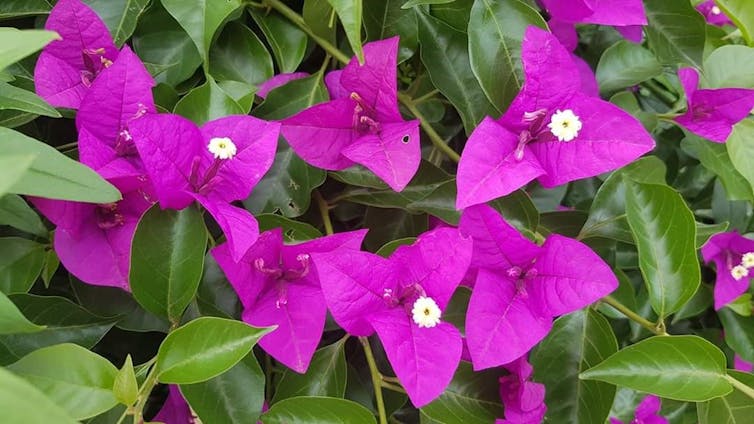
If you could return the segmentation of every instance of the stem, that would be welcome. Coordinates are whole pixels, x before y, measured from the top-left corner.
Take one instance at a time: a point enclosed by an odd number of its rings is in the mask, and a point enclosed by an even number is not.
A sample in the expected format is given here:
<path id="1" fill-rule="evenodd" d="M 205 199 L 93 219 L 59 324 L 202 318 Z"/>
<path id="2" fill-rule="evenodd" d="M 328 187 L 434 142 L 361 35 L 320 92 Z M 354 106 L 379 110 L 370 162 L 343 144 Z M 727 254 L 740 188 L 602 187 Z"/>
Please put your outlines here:
<path id="1" fill-rule="evenodd" d="M 657 335 L 668 335 L 665 330 L 663 324 L 656 324 L 642 317 L 627 307 L 611 296 L 605 296 L 600 300 L 611 306 L 623 314 L 628 318 L 636 322 L 650 331 Z"/>
<path id="2" fill-rule="evenodd" d="M 54 147 L 58 150 L 61 151 L 71 148 L 73 148 L 77 147 L 78 142 L 73 142 L 69 143 Z"/>
<path id="3" fill-rule="evenodd" d="M 422 128 L 429 137 L 433 145 L 452 160 L 457 163 L 460 161 L 460 155 L 453 150 L 432 127 L 426 120 L 425 118 L 416 106 L 413 100 L 408 96 L 402 93 L 398 93 L 398 97 L 401 103 L 405 105 L 408 110 L 419 120 Z"/>
<path id="4" fill-rule="evenodd" d="M 313 194 L 318 206 L 320 213 L 325 229 L 326 235 L 330 235 L 334 234 L 333 226 L 329 214 L 329 207 L 327 203 L 318 190 L 315 190 Z"/>
<path id="5" fill-rule="evenodd" d="M 382 385 L 381 376 L 377 366 L 367 337 L 359 337 L 359 341 L 361 342 L 370 370 L 373 385 L 374 389 L 376 402 L 379 416 L 380 424 L 387 424 L 387 420 L 383 398 L 382 393 Z"/>
<path id="6" fill-rule="evenodd" d="M 419 104 L 433 97 L 440 92 L 438 89 L 434 89 L 429 92 L 423 95 L 413 99 L 413 103 L 415 104 Z"/>
<path id="7" fill-rule="evenodd" d="M 726 375 L 725 378 L 737 389 L 752 399 L 754 399 L 754 389 L 738 380 L 730 375 Z"/>
<path id="8" fill-rule="evenodd" d="M 339 61 L 346 65 L 349 62 L 350 58 L 343 53 L 336 47 L 326 40 L 316 35 L 308 26 L 301 15 L 300 15 L 280 1 L 278 0 L 263 0 L 263 3 L 280 13 L 296 25 L 326 51 Z"/>
<path id="9" fill-rule="evenodd" d="M 393 384 L 383 381 L 381 384 L 381 386 L 387 389 L 397 392 L 405 394 L 407 393 L 405 389 L 401 386 L 399 385 Z"/>
<path id="10" fill-rule="evenodd" d="M 143 384 L 138 393 L 138 402 L 134 408 L 133 413 L 134 418 L 133 423 L 136 424 L 141 424 L 143 421 L 143 410 L 149 397 L 149 396 L 157 382 L 157 367 L 153 365 Z"/>
<path id="11" fill-rule="evenodd" d="M 641 84 L 643 85 L 670 107 L 674 106 L 677 100 L 652 79 L 645 81 Z"/>

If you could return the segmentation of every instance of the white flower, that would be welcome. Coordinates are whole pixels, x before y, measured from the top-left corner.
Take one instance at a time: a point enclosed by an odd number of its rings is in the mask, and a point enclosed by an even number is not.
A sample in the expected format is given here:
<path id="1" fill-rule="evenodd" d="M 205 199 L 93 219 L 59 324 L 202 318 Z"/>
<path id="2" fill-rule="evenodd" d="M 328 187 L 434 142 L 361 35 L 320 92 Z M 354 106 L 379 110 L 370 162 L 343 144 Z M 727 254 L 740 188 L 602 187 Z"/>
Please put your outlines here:
<path id="1" fill-rule="evenodd" d="M 551 133 L 561 141 L 569 142 L 575 139 L 582 127 L 582 124 L 578 116 L 575 115 L 572 110 L 567 109 L 563 111 L 558 110 L 551 116 L 551 120 L 548 126 L 550 129 Z"/>
<path id="2" fill-rule="evenodd" d="M 435 326 L 440 323 L 441 312 L 435 301 L 431 297 L 420 296 L 414 303 L 412 311 L 413 321 L 421 328 L 430 328 Z"/>
<path id="3" fill-rule="evenodd" d="M 711 13 L 714 15 L 718 15 L 722 12 L 721 11 L 718 6 L 713 6 L 711 9 Z"/>
<path id="4" fill-rule="evenodd" d="M 754 252 L 748 252 L 744 254 L 743 253 L 741 261 L 741 265 L 747 268 L 754 268 Z"/>
<path id="5" fill-rule="evenodd" d="M 738 281 L 745 277 L 747 277 L 749 273 L 747 268 L 741 265 L 737 265 L 731 269 L 730 273 L 733 278 Z"/>
<path id="6" fill-rule="evenodd" d="M 231 139 L 227 137 L 222 137 L 218 138 L 212 138 L 209 143 L 207 147 L 216 159 L 222 159 L 224 160 L 233 158 L 237 152 L 237 148 Z"/>

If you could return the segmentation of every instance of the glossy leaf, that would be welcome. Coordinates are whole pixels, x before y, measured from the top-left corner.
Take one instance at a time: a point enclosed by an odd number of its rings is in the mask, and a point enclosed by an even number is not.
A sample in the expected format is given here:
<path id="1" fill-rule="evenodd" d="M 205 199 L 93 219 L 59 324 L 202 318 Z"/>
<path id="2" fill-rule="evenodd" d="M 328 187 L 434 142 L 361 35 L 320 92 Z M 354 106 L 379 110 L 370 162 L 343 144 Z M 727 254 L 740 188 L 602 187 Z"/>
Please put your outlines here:
<path id="1" fill-rule="evenodd" d="M 0 127 L 0 137 L 3 141 L 4 155 L 26 155 L 35 157 L 31 165 L 22 178 L 10 187 L 9 191 L 13 193 L 60 199 L 86 202 L 105 203 L 114 202 L 120 199 L 120 194 L 118 190 L 89 168 L 65 156 L 52 147 L 13 130 Z"/>
<path id="2" fill-rule="evenodd" d="M 256 216 L 260 228 L 260 232 L 269 230 L 275 228 L 282 228 L 285 243 L 293 243 L 305 241 L 320 237 L 322 236 L 321 232 L 309 224 L 302 222 L 293 220 L 277 214 L 261 214 Z"/>
<path id="3" fill-rule="evenodd" d="M 524 81 L 521 60 L 521 46 L 527 26 L 532 25 L 547 29 L 547 25 L 540 15 L 526 3 L 518 0 L 476 0 L 472 8 L 468 28 L 468 51 L 471 68 L 479 84 L 492 105 L 499 107 L 507 106 L 518 93 Z"/>
<path id="4" fill-rule="evenodd" d="M 654 309 L 662 319 L 681 308 L 695 293 L 700 283 L 699 263 L 696 252 L 696 228 L 693 215 L 686 205 L 681 195 L 672 189 L 663 185 L 645 184 L 626 181 L 626 215 L 639 251 L 639 264 L 648 289 L 650 301 Z"/>
<path id="5" fill-rule="evenodd" d="M 31 92 L 0 81 L 0 110 L 16 110 L 34 114 L 52 117 L 56 118 L 61 116 L 57 111 L 45 102 L 42 98 Z"/>
<path id="6" fill-rule="evenodd" d="M 699 402 L 726 395 L 732 391 L 732 385 L 726 380 L 725 365 L 725 357 L 721 351 L 709 342 L 697 336 L 654 336 L 622 349 L 599 364 L 580 374 L 580 378 L 603 381 L 677 400 Z"/>
<path id="7" fill-rule="evenodd" d="M 43 330 L 45 326 L 40 326 L 33 323 L 26 318 L 6 295 L 0 292 L 0 334 L 34 333 Z"/>
<path id="8" fill-rule="evenodd" d="M 549 334 L 535 349 L 529 358 L 535 371 L 534 381 L 544 383 L 547 389 L 545 402 L 548 406 L 546 419 L 555 422 L 572 422 L 601 424 L 605 422 L 613 402 L 615 386 L 598 381 L 578 379 L 579 373 L 603 361 L 618 350 L 618 345 L 609 322 L 593 309 L 586 309 L 558 318 Z"/>
<path id="9" fill-rule="evenodd" d="M 27 380 L 76 419 L 83 419 L 97 415 L 114 407 L 117 402 L 112 390 L 117 370 L 108 360 L 78 345 L 66 343 L 39 349 L 27 355 L 7 368 Z"/>
<path id="10" fill-rule="evenodd" d="M 682 149 L 699 159 L 703 166 L 717 175 L 725 188 L 726 193 L 730 200 L 749 200 L 754 198 L 754 193 L 752 193 L 752 187 L 746 179 L 737 171 L 732 162 L 725 144 L 712 143 L 700 137 L 688 133 L 687 135 L 681 142 Z"/>
<path id="11" fill-rule="evenodd" d="M 93 8 L 106 24 L 111 32 L 114 41 L 117 46 L 122 46 L 126 40 L 130 38 L 136 27 L 139 18 L 149 4 L 149 0 L 84 0 L 88 5 Z"/>
<path id="12" fill-rule="evenodd" d="M 158 380 L 164 383 L 191 384 L 204 382 L 229 370 L 248 354 L 256 342 L 265 334 L 272 331 L 275 327 L 256 328 L 239 321 L 213 317 L 200 317 L 170 333 L 160 346 L 156 362 Z"/>
<path id="13" fill-rule="evenodd" d="M 181 392 L 204 424 L 242 424 L 255 422 L 260 414 L 263 407 L 265 379 L 264 374 L 253 354 L 249 354 L 234 366 L 224 373 L 204 382 L 193 384 L 181 384 Z"/>
<path id="14" fill-rule="evenodd" d="M 750 119 L 745 119 L 736 125 L 728 139 L 726 145 L 731 162 L 735 168 L 748 182 L 751 188 L 754 190 L 754 170 L 748 158 L 754 157 L 754 120 Z"/>
<path id="15" fill-rule="evenodd" d="M 130 285 L 135 299 L 147 310 L 159 316 L 167 317 L 172 322 L 178 322 L 184 310 L 194 297 L 202 274 L 204 256 L 207 237 L 202 217 L 198 209 L 192 206 L 180 211 L 163 210 L 156 204 L 147 211 L 140 221 L 133 238 L 129 276 Z"/>
<path id="16" fill-rule="evenodd" d="M 209 60 L 210 74 L 218 81 L 240 81 L 252 86 L 260 84 L 273 76 L 273 65 L 271 56 L 259 38 L 247 27 L 237 22 L 230 22 L 223 30 L 218 39 L 211 48 Z"/>
<path id="17" fill-rule="evenodd" d="M 57 424 L 75 424 L 79 422 L 69 416 L 65 410 L 58 406 L 30 383 L 8 371 L 0 367 L 0 406 L 3 412 L 3 420 L 12 423 L 44 423 L 53 422 Z"/>
<path id="18" fill-rule="evenodd" d="M 282 86 L 271 90 L 266 97 L 264 102 L 255 109 L 254 115 L 261 118 L 269 120 L 279 120 L 291 116 L 308 107 L 328 100 L 328 94 L 323 82 L 321 74 L 317 74 L 309 77 L 293 80 Z"/>
<path id="19" fill-rule="evenodd" d="M 706 402 L 697 404 L 697 408 L 699 424 L 717 424 L 721 423 L 732 424 L 744 424 L 750 422 L 754 412 L 754 404 L 751 398 L 742 392 L 736 387 L 732 392 L 726 396 L 710 400 Z M 728 374 L 750 388 L 754 389 L 754 375 L 742 372 L 730 370 Z"/>
<path id="20" fill-rule="evenodd" d="M 750 3 L 745 0 L 717 0 L 716 3 L 720 8 L 735 24 L 748 44 L 750 46 L 754 45 L 754 10 L 752 10 Z"/>
<path id="21" fill-rule="evenodd" d="M 41 49 L 47 44 L 52 41 L 60 38 L 58 34 L 52 31 L 38 30 L 20 30 L 15 28 L 3 27 L 0 30 L 0 61 L 0 70 Z"/>
<path id="22" fill-rule="evenodd" d="M 6 0 L 0 4 L 0 19 L 14 18 L 35 15 L 41 15 L 49 13 L 52 7 L 47 0 Z"/>
<path id="23" fill-rule="evenodd" d="M 749 317 L 742 316 L 727 308 L 723 308 L 716 312 L 723 326 L 726 344 L 732 348 L 735 352 L 745 360 L 750 362 L 754 362 L 754 317 L 748 316 Z"/>
<path id="24" fill-rule="evenodd" d="M 45 255 L 44 246 L 38 243 L 26 239 L 14 237 L 0 238 L 0 249 L 3 253 L 0 257 L 0 292 L 7 294 L 20 293 L 24 293 L 28 291 L 37 279 L 43 267 Z"/>
<path id="25" fill-rule="evenodd" d="M 316 424 L 320 423 L 339 424 L 361 423 L 365 424 L 376 423 L 374 415 L 366 408 L 350 400 L 327 397 L 295 397 L 280 401 L 272 406 L 269 411 L 262 415 L 261 420 L 264 424 L 286 424 L 290 423 L 305 424 Z"/>
<path id="26" fill-rule="evenodd" d="M 217 84 L 211 77 L 204 84 L 192 90 L 176 104 L 174 112 L 187 118 L 195 122 L 196 124 L 201 125 L 209 121 L 229 115 L 245 114 L 241 106 L 222 89 Z"/>
<path id="27" fill-rule="evenodd" d="M 271 48 L 278 67 L 278 73 L 289 73 L 295 71 L 303 59 L 307 46 L 308 36 L 295 25 L 280 15 L 274 12 L 267 13 L 254 10 L 251 10 L 252 17 L 259 27 L 265 36 Z"/>
<path id="28" fill-rule="evenodd" d="M 642 46 L 625 40 L 621 40 L 607 49 L 600 58 L 596 71 L 596 76 L 601 93 L 610 93 L 639 83 L 662 74 L 662 67 L 653 54 Z"/>
<path id="29" fill-rule="evenodd" d="M 687 0 L 645 0 L 644 4 L 649 24 L 644 27 L 647 34 L 650 49 L 654 52 L 657 58 L 662 64 L 675 66 L 679 63 L 688 64 L 701 69 L 705 42 L 705 21 L 701 14 L 696 11 Z"/>
<path id="30" fill-rule="evenodd" d="M 306 374 L 299 374 L 287 368 L 281 378 L 276 384 L 276 391 L 271 403 L 274 404 L 284 399 L 300 396 L 324 396 L 341 398 L 345 395 L 346 381 L 346 362 L 344 350 L 346 339 L 346 337 L 332 344 L 319 349 L 315 352 Z"/>
<path id="31" fill-rule="evenodd" d="M 0 225 L 8 225 L 24 232 L 42 237 L 47 237 L 48 231 L 37 214 L 20 196 L 14 195 L 5 195 L 0 198 Z"/>
<path id="32" fill-rule="evenodd" d="M 361 39 L 362 17 L 362 0 L 327 0 L 330 5 L 335 11 L 340 19 L 343 28 L 352 50 L 358 58 L 361 64 L 364 62 L 364 57 Z"/>
<path id="33" fill-rule="evenodd" d="M 363 22 L 367 37 L 371 41 L 385 39 L 396 35 L 400 36 L 400 42 L 398 56 L 399 63 L 414 55 L 418 45 L 418 34 L 417 19 L 414 11 L 401 8 L 405 0 L 364 0 L 363 5 Z"/>
<path id="34" fill-rule="evenodd" d="M 421 409 L 422 423 L 425 418 L 432 422 L 448 424 L 489 424 L 499 417 L 503 416 L 502 407 L 499 395 L 499 387 L 498 378 L 501 373 L 497 370 L 491 370 L 473 373 L 471 364 L 461 361 L 453 379 L 441 396 Z"/>
<path id="35" fill-rule="evenodd" d="M 240 0 L 161 0 L 164 7 L 176 20 L 189 35 L 194 42 L 201 56 L 206 60 L 213 37 L 225 19 L 235 10 L 241 6 Z"/>

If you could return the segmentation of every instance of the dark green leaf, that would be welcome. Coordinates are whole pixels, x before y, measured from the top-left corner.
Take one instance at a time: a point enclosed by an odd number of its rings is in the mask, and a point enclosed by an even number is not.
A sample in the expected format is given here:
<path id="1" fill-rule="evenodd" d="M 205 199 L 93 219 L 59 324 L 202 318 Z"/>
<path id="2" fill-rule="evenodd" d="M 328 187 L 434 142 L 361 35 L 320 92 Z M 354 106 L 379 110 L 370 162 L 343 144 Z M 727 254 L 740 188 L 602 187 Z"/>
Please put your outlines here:
<path id="1" fill-rule="evenodd" d="M 7 296 L 0 291 L 0 334 L 34 333 L 42 330 L 45 328 L 31 322 L 24 316 Z"/>
<path id="2" fill-rule="evenodd" d="M 370 229 L 365 239 L 364 244 L 367 250 L 372 251 L 376 251 L 381 247 L 387 243 L 400 238 L 415 237 L 424 232 L 428 229 L 428 220 L 426 215 L 418 215 L 412 214 L 400 209 L 391 209 L 368 207 L 365 213 L 363 227 Z"/>
<path id="3" fill-rule="evenodd" d="M 223 30 L 217 41 L 213 45 L 210 51 L 210 73 L 217 81 L 239 81 L 251 85 L 256 85 L 260 84 L 273 76 L 273 65 L 271 56 L 259 38 L 245 25 L 235 22 L 230 22 Z"/>
<path id="4" fill-rule="evenodd" d="M 48 0 L 6 0 L 0 3 L 0 19 L 14 18 L 33 15 L 41 15 L 49 13 L 52 6 Z"/>
<path id="5" fill-rule="evenodd" d="M 706 284 L 702 284 L 693 297 L 674 315 L 671 323 L 675 323 L 684 319 L 697 316 L 705 312 L 713 303 L 713 293 L 711 287 Z"/>
<path id="6" fill-rule="evenodd" d="M 129 276 L 130 286 L 135 299 L 147 310 L 157 315 L 166 317 L 172 322 L 178 322 L 184 310 L 194 297 L 202 274 L 207 235 L 201 214 L 195 207 L 191 206 L 179 211 L 161 209 L 158 204 L 147 211 L 140 221 L 133 238 Z"/>
<path id="7" fill-rule="evenodd" d="M 545 402 L 548 406 L 546 420 L 553 422 L 563 422 L 603 424 L 609 414 L 615 392 L 615 386 L 601 382 L 579 379 L 579 373 L 603 361 L 618 350 L 618 344 L 608 321 L 594 310 L 587 308 L 559 318 L 555 321 L 549 334 L 535 349 L 529 358 L 535 371 L 534 381 L 544 383 L 547 389 Z"/>
<path id="8" fill-rule="evenodd" d="M 745 360 L 750 362 L 754 362 L 754 317 L 745 317 L 738 314 L 726 307 L 717 311 L 718 316 L 723 326 L 726 343 L 739 355 Z"/>
<path id="9" fill-rule="evenodd" d="M 678 310 L 695 294 L 700 282 L 700 273 L 695 244 L 696 240 L 696 226 L 693 215 L 679 193 L 667 186 L 626 181 L 626 215 L 637 245 L 641 270 L 647 285 L 651 304 L 661 319 Z"/>
<path id="10" fill-rule="evenodd" d="M 610 93 L 628 87 L 636 85 L 641 82 L 662 74 L 662 67 L 655 57 L 651 52 L 640 45 L 626 40 L 621 40 L 606 50 L 601 57 L 596 70 L 596 75 L 601 93 Z"/>
<path id="11" fill-rule="evenodd" d="M 438 398 L 421 409 L 422 423 L 426 417 L 433 422 L 447 424 L 491 424 L 495 419 L 503 416 L 502 407 L 499 394 L 499 384 L 498 379 L 500 372 L 494 369 L 481 372 L 473 372 L 470 364 L 466 362 L 461 362 L 450 384 Z"/>
<path id="12" fill-rule="evenodd" d="M 728 395 L 697 404 L 697 411 L 699 424 L 745 424 L 750 423 L 754 413 L 754 404 L 749 396 L 736 388 Z M 735 371 L 728 371 L 730 376 L 738 380 L 750 388 L 754 390 L 754 375 L 747 373 Z"/>
<path id="13" fill-rule="evenodd" d="M 217 84 L 211 77 L 204 84 L 192 90 L 175 105 L 174 112 L 187 118 L 200 125 L 212 120 L 229 115 L 245 114 L 241 106 L 222 89 Z"/>
<path id="14" fill-rule="evenodd" d="M 17 110 L 39 115 L 47 116 L 56 118 L 61 116 L 57 111 L 46 103 L 42 98 L 31 92 L 0 81 L 0 110 Z"/>
<path id="15" fill-rule="evenodd" d="M 645 0 L 644 4 L 649 24 L 644 27 L 649 41 L 649 46 L 662 64 L 675 66 L 679 63 L 689 64 L 701 69 L 705 42 L 705 18 L 693 8 L 688 0 Z"/>
<path id="16" fill-rule="evenodd" d="M 149 4 L 149 0 L 85 0 L 86 3 L 93 8 L 108 27 L 117 46 L 122 46 L 128 38 L 130 38 L 136 27 L 139 18 Z"/>
<path id="17" fill-rule="evenodd" d="M 358 404 L 349 400 L 327 397 L 295 397 L 280 401 L 272 406 L 269 411 L 262 415 L 261 420 L 264 424 L 287 424 L 291 423 L 302 424 L 317 424 L 321 423 L 336 424 L 349 424 L 354 423 L 365 424 L 376 423 L 375 417 L 369 410 Z"/>
<path id="18" fill-rule="evenodd" d="M 306 223 L 292 220 L 283 216 L 275 214 L 261 214 L 256 216 L 261 232 L 275 228 L 282 228 L 285 242 L 290 243 L 301 242 L 317 238 L 322 236 L 321 232 L 312 226 Z"/>
<path id="19" fill-rule="evenodd" d="M 727 222 L 716 224 L 705 224 L 697 222 L 696 225 L 697 231 L 696 236 L 696 240 L 695 244 L 697 248 L 699 248 L 704 245 L 711 236 L 718 233 L 726 231 L 729 225 Z"/>
<path id="20" fill-rule="evenodd" d="M 77 420 L 92 417 L 111 409 L 117 402 L 112 390 L 114 381 L 118 371 L 110 362 L 98 355 L 78 345 L 67 343 L 39 349 L 27 355 L 8 367 L 9 370 L 26 379 Z"/>
<path id="21" fill-rule="evenodd" d="M 441 4 L 450 3 L 456 0 L 410 0 L 405 2 L 402 6 L 403 9 L 408 9 L 415 6 L 429 4 Z"/>
<path id="22" fill-rule="evenodd" d="M 416 241 L 416 237 L 407 237 L 390 241 L 379 248 L 375 253 L 376 254 L 383 257 L 388 257 L 392 255 L 400 246 L 411 245 Z"/>
<path id="23" fill-rule="evenodd" d="M 714 143 L 692 134 L 687 133 L 686 137 L 681 141 L 681 148 L 686 152 L 697 158 L 705 168 L 715 173 L 720 179 L 730 200 L 750 200 L 754 198 L 751 186 L 747 180 L 737 171 L 732 162 L 725 144 Z"/>
<path id="24" fill-rule="evenodd" d="M 235 10 L 241 6 L 241 0 L 161 0 L 162 4 L 188 34 L 195 44 L 202 58 L 206 60 L 212 40 L 216 32 L 228 16 Z"/>
<path id="25" fill-rule="evenodd" d="M 540 15 L 528 5 L 518 0 L 476 0 L 472 8 L 468 28 L 468 50 L 471 68 L 481 87 L 491 104 L 499 108 L 506 107 L 519 92 L 524 80 L 521 59 L 521 46 L 526 28 L 531 25 L 546 29 L 547 25 Z"/>
<path id="26" fill-rule="evenodd" d="M 472 71 L 468 50 L 468 39 L 466 34 L 451 27 L 444 22 L 422 12 L 417 11 L 419 26 L 419 39 L 421 46 L 421 57 L 433 84 L 450 101 L 460 114 L 468 135 L 484 117 L 490 115 L 499 116 L 499 111 L 496 106 L 491 104 L 482 90 Z"/>
<path id="27" fill-rule="evenodd" d="M 627 347 L 616 353 L 601 363 L 582 373 L 580 378 L 598 380 L 619 385 L 673 399 L 685 401 L 704 401 L 730 393 L 733 386 L 726 380 L 725 367 L 725 357 L 719 349 L 709 342 L 697 336 L 654 336 Z"/>
<path id="28" fill-rule="evenodd" d="M 266 38 L 271 48 L 277 63 L 279 73 L 289 73 L 295 71 L 303 59 L 306 51 L 308 37 L 304 32 L 291 22 L 275 12 L 264 13 L 265 12 L 252 9 L 251 14 L 254 20 L 262 31 Z"/>
<path id="29" fill-rule="evenodd" d="M 35 242 L 26 239 L 14 237 L 0 238 L 0 249 L 3 253 L 0 256 L 0 291 L 6 294 L 21 293 L 27 292 L 31 287 L 39 276 L 43 266 L 45 255 L 44 246 Z"/>
<path id="30" fill-rule="evenodd" d="M 300 396 L 324 396 L 340 398 L 344 397 L 347 377 L 346 372 L 346 362 L 344 348 L 347 337 L 332 344 L 319 349 L 315 352 L 306 374 L 299 374 L 287 368 L 281 378 L 276 384 L 276 391 L 271 403 L 274 404 L 284 399 Z"/>
<path id="31" fill-rule="evenodd" d="M 188 323 L 169 334 L 162 343 L 159 349 L 157 359 L 158 380 L 164 383 L 189 384 L 204 382 L 229 370 L 248 354 L 261 337 L 276 327 L 256 328 L 242 322 L 214 317 L 202 317 Z"/>
<path id="32" fill-rule="evenodd" d="M 0 225 L 7 225 L 28 233 L 42 237 L 47 237 L 48 231 L 37 214 L 33 210 L 20 196 L 14 195 L 5 195 L 0 198 Z"/>
<path id="33" fill-rule="evenodd" d="M 4 369 L 0 368 L 0 408 L 3 412 L 3 421 L 10 423 L 44 423 L 67 424 L 75 424 L 79 422 L 72 418 L 62 409 L 35 387 L 19 377 Z"/>
<path id="34" fill-rule="evenodd" d="M 610 97 L 610 102 L 618 106 L 638 119 L 647 130 L 651 132 L 657 127 L 659 121 L 656 114 L 642 109 L 635 94 L 630 91 L 621 91 Z"/>
<path id="35" fill-rule="evenodd" d="M 398 56 L 398 61 L 402 62 L 413 55 L 418 45 L 418 30 L 416 16 L 412 10 L 401 9 L 404 0 L 363 0 L 363 21 L 367 37 L 371 41 L 385 39 L 396 35 L 400 36 L 400 44 Z"/>
<path id="36" fill-rule="evenodd" d="M 364 58 L 361 39 L 362 17 L 362 0 L 327 0 L 330 5 L 335 11 L 340 19 L 343 28 L 352 50 L 358 58 L 360 63 L 364 63 Z"/>
<path id="37" fill-rule="evenodd" d="M 333 21 L 335 12 L 327 0 L 305 0 L 303 5 L 302 16 L 305 22 L 313 32 L 316 35 L 335 45 L 335 40 L 337 28 Z"/>
<path id="38" fill-rule="evenodd" d="M 316 74 L 309 77 L 293 80 L 282 86 L 271 90 L 266 97 L 264 102 L 257 107 L 254 111 L 254 115 L 267 120 L 278 120 L 291 116 L 308 107 L 328 100 L 328 93 L 323 83 L 321 74 Z"/>
<path id="39" fill-rule="evenodd" d="M 265 377 L 253 354 L 249 354 L 234 366 L 224 373 L 202 383 L 181 385 L 181 392 L 204 424 L 244 424 L 256 422 L 261 412 L 264 400 Z"/>

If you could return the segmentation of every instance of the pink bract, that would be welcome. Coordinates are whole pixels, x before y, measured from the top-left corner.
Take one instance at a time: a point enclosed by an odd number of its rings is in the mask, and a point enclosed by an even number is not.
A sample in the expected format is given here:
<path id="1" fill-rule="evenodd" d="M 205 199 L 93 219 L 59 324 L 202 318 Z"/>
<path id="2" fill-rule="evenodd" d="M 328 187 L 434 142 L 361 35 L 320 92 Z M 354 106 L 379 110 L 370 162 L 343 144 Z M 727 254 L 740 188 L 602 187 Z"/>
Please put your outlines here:
<path id="1" fill-rule="evenodd" d="M 748 289 L 750 280 L 754 273 L 754 268 L 751 268 L 751 274 L 736 279 L 733 274 L 733 268 L 737 266 L 745 266 L 742 262 L 743 255 L 750 252 L 754 253 L 754 240 L 746 238 L 734 231 L 714 235 L 702 246 L 701 253 L 706 263 L 715 262 L 717 275 L 714 290 L 714 307 L 717 311 L 734 300 Z"/>

